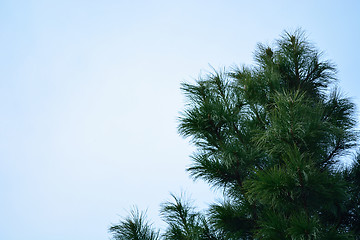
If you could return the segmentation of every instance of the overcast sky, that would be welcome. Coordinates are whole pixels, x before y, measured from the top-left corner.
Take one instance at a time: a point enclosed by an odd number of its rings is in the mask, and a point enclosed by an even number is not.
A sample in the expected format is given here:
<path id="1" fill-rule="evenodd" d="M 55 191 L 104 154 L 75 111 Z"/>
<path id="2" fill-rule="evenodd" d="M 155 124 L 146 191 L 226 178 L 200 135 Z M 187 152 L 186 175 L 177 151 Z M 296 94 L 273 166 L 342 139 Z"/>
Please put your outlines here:
<path id="1" fill-rule="evenodd" d="M 161 225 L 158 215 L 159 204 L 169 198 L 169 193 L 187 192 L 203 208 L 216 197 L 204 182 L 193 182 L 184 169 L 191 163 L 189 156 L 194 149 L 187 140 L 177 134 L 177 119 L 184 108 L 184 98 L 179 88 L 181 82 L 192 80 L 210 69 L 209 64 L 216 68 L 253 63 L 252 53 L 258 42 L 271 43 L 286 29 L 303 28 L 318 48 L 337 64 L 341 89 L 359 105 L 360 33 L 360 1 L 240 1 L 184 0 L 180 1 L 70 0 L 52 0 L 34 1 L 0 0 L 0 216 L 0 239 L 7 240 L 107 240 L 110 236 L 107 231 L 111 223 L 115 223 L 134 205 L 148 210 L 149 218 Z"/>

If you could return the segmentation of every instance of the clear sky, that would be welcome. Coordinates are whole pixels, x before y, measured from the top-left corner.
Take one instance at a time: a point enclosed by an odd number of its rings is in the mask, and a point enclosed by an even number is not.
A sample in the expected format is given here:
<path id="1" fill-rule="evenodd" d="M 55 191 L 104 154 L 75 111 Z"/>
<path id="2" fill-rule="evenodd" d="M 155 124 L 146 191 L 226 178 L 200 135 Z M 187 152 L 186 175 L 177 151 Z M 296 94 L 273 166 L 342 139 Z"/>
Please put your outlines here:
<path id="1" fill-rule="evenodd" d="M 70 0 L 0 0 L 0 235 L 1 240 L 107 240 L 110 236 L 106 229 L 133 205 L 138 205 L 140 209 L 147 209 L 150 218 L 160 225 L 158 213 L 160 203 L 169 198 L 169 192 L 178 193 L 185 191 L 202 207 L 213 201 L 214 195 L 202 181 L 193 183 L 184 169 L 191 163 L 189 156 L 194 149 L 188 142 L 177 134 L 177 118 L 184 107 L 184 99 L 179 88 L 182 81 L 190 81 L 209 69 L 209 63 L 216 68 L 252 63 L 252 54 L 258 42 L 271 43 L 286 29 L 303 28 L 317 47 L 325 52 L 325 56 L 337 63 L 341 89 L 359 105 L 360 33 L 360 0 L 328 1 L 244 1 L 184 0 L 180 1 Z"/>

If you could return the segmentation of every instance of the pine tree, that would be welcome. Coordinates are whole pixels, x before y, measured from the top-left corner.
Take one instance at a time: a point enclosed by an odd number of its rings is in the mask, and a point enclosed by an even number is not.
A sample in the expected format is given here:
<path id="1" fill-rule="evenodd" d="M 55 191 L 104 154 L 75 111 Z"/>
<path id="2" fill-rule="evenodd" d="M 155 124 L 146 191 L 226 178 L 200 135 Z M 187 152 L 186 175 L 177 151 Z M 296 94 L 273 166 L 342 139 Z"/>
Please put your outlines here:
<path id="1" fill-rule="evenodd" d="M 136 208 L 131 211 L 129 216 L 118 224 L 112 226 L 108 229 L 113 235 L 115 240 L 159 240 L 159 232 L 155 230 L 147 220 L 144 212 L 139 212 Z"/>
<path id="2" fill-rule="evenodd" d="M 224 202 L 211 205 L 206 216 L 195 212 L 188 215 L 189 226 L 178 224 L 185 221 L 179 215 L 173 214 L 177 206 L 181 205 L 181 200 L 176 198 L 174 204 L 163 208 L 162 214 L 170 229 L 163 235 L 164 239 L 317 239 L 360 239 L 360 157 L 356 158 L 353 165 L 343 168 L 344 159 L 348 159 L 352 150 L 356 146 L 357 134 L 355 130 L 354 105 L 350 100 L 342 96 L 336 86 L 336 69 L 330 61 L 322 60 L 322 54 L 309 43 L 300 29 L 292 33 L 286 32 L 276 42 L 273 47 L 259 44 L 255 53 L 255 65 L 251 67 L 240 67 L 225 71 L 211 73 L 197 80 L 195 84 L 183 83 L 182 88 L 188 99 L 188 103 L 180 119 L 179 131 L 182 136 L 189 137 L 198 149 L 192 156 L 193 164 L 188 170 L 193 179 L 203 179 L 213 187 L 221 188 L 224 193 Z M 183 237 L 174 237 L 176 233 L 181 233 Z M 186 229 L 191 229 L 191 234 L 186 233 Z M 204 238 L 206 231 L 208 238 Z"/>

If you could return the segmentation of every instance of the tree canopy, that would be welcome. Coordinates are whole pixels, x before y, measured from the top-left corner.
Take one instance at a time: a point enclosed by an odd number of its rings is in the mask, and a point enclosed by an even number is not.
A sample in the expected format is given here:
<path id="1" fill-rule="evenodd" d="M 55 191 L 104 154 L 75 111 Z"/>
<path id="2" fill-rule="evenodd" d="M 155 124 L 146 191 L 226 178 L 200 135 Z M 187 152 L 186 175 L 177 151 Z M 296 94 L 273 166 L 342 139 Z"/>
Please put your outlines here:
<path id="1" fill-rule="evenodd" d="M 355 130 L 354 105 L 349 99 L 343 96 L 337 87 L 336 68 L 332 61 L 324 60 L 322 55 L 307 39 L 302 29 L 291 32 L 284 32 L 272 47 L 259 43 L 254 55 L 255 65 L 236 67 L 229 70 L 215 71 L 200 78 L 194 83 L 182 83 L 182 89 L 189 101 L 179 120 L 179 132 L 182 136 L 190 138 L 197 150 L 192 156 L 193 163 L 187 170 L 194 179 L 202 179 L 208 182 L 210 186 L 222 189 L 224 193 L 224 201 L 212 204 L 206 212 L 199 212 L 181 198 L 173 196 L 174 201 L 162 205 L 161 215 L 169 228 L 162 234 L 152 229 L 149 224 L 144 224 L 142 215 L 136 214 L 109 228 L 115 239 L 232 239 L 360 239 L 360 156 L 356 155 L 350 165 L 344 166 L 344 162 L 354 156 L 358 135 Z M 129 235 L 125 230 L 133 224 L 138 226 L 133 230 L 139 235 Z"/>

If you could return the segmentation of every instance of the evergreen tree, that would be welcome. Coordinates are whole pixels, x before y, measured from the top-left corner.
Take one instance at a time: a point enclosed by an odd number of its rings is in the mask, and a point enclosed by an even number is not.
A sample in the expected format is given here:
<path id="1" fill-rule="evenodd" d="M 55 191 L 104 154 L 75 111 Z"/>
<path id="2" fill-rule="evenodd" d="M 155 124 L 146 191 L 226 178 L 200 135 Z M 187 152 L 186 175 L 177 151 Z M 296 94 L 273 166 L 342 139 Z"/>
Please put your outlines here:
<path id="1" fill-rule="evenodd" d="M 166 205 L 162 210 L 163 219 L 170 225 L 168 231 L 163 235 L 164 239 L 327 239 L 360 239 L 360 157 L 356 158 L 353 165 L 346 168 L 342 167 L 343 160 L 349 157 L 350 150 L 356 146 L 357 135 L 355 131 L 354 106 L 350 100 L 342 96 L 336 87 L 335 68 L 331 62 L 322 60 L 321 54 L 307 40 L 300 29 L 292 33 L 285 32 L 273 47 L 259 44 L 255 53 L 256 66 L 236 68 L 229 71 L 215 72 L 201 78 L 194 84 L 183 83 L 182 88 L 188 99 L 188 104 L 180 119 L 179 131 L 181 135 L 191 138 L 198 151 L 192 156 L 193 164 L 188 170 L 194 179 L 203 179 L 212 186 L 224 189 L 224 202 L 211 205 L 206 217 L 199 213 L 191 212 L 178 198 L 174 198 L 175 203 Z M 186 211 L 181 216 L 180 210 Z"/>
<path id="2" fill-rule="evenodd" d="M 140 213 L 137 209 L 133 209 L 128 217 L 120 222 L 119 224 L 114 225 L 109 228 L 109 230 L 113 235 L 115 240 L 159 240 L 159 232 L 154 229 L 151 225 L 146 219 L 145 213 L 141 212 Z"/>

